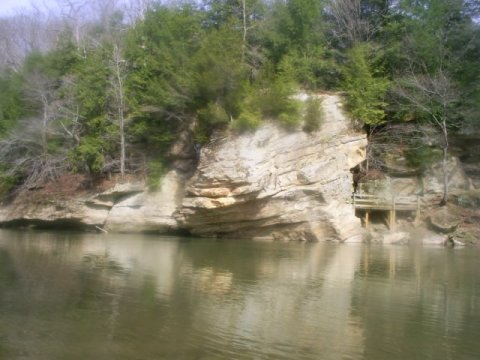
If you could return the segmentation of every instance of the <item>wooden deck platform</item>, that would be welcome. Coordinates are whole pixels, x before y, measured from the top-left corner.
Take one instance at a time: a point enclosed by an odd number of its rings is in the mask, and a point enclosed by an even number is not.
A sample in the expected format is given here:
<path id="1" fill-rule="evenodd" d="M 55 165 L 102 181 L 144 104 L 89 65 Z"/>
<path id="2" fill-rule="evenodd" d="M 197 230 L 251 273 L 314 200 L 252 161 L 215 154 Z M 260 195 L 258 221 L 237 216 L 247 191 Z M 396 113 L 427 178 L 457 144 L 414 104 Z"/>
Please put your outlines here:
<path id="1" fill-rule="evenodd" d="M 365 212 L 364 223 L 367 228 L 369 224 L 370 211 L 388 211 L 388 224 L 390 229 L 393 229 L 396 222 L 396 211 L 415 211 L 417 216 L 419 215 L 420 205 L 419 196 L 393 196 L 390 198 L 374 195 L 353 193 L 353 203 L 355 210 L 364 210 Z"/>

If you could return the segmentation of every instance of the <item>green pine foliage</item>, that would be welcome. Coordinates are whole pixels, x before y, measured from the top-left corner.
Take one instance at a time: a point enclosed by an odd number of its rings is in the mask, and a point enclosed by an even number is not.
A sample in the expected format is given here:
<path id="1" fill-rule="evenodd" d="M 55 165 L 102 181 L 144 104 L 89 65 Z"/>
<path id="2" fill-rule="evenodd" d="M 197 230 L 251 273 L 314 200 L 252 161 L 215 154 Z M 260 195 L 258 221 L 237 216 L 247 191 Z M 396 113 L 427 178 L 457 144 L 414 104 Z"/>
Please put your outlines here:
<path id="1" fill-rule="evenodd" d="M 323 122 L 324 116 L 322 105 L 322 101 L 321 98 L 309 98 L 305 104 L 304 123 L 303 130 L 308 133 L 310 133 L 318 130 Z"/>
<path id="2" fill-rule="evenodd" d="M 4 168 L 0 168 L 0 196 L 3 196 L 7 194 L 17 185 L 18 181 L 18 179 L 7 172 Z"/>
<path id="3" fill-rule="evenodd" d="M 217 129 L 222 127 L 226 127 L 229 123 L 231 118 L 223 106 L 216 102 L 210 102 L 207 106 L 203 108 L 198 111 L 198 117 L 199 121 L 197 127 L 195 135 L 196 141 L 201 144 L 207 143 L 213 129 Z"/>
<path id="4" fill-rule="evenodd" d="M 194 77 L 196 85 L 196 99 L 198 106 L 203 107 L 213 102 L 221 105 L 229 117 L 236 117 L 240 112 L 240 104 L 247 91 L 248 81 L 248 68 L 242 61 L 242 39 L 240 33 L 230 26 L 226 25 L 219 29 L 212 30 L 204 39 L 199 50 L 195 55 L 194 60 Z"/>
<path id="5" fill-rule="evenodd" d="M 73 169 L 77 171 L 87 171 L 90 175 L 95 176 L 101 173 L 105 164 L 105 159 L 113 150 L 115 142 L 111 140 L 115 131 L 113 125 L 107 116 L 108 110 L 108 94 L 109 80 L 110 76 L 108 62 L 112 47 L 107 44 L 104 46 L 91 48 L 87 50 L 86 54 L 77 64 L 74 72 L 75 80 L 74 93 L 75 103 L 79 105 L 79 111 L 81 126 L 81 140 L 69 151 L 69 157 Z"/>
<path id="6" fill-rule="evenodd" d="M 128 64 L 128 75 L 126 81 L 126 92 L 130 106 L 129 110 L 130 118 L 128 133 L 133 144 L 141 144 L 145 147 L 160 153 L 164 152 L 175 138 L 175 134 L 184 122 L 193 117 L 196 111 L 196 85 L 194 81 L 193 64 L 193 57 L 198 50 L 203 36 L 203 30 L 201 26 L 200 14 L 190 6 L 178 8 L 171 8 L 158 6 L 147 12 L 144 20 L 129 30 L 125 39 L 125 57 Z"/>
<path id="7" fill-rule="evenodd" d="M 286 127 L 293 128 L 300 122 L 300 103 L 293 97 L 297 88 L 294 72 L 292 68 L 284 67 L 277 73 L 273 71 L 271 66 L 267 65 L 260 75 L 256 84 L 251 90 L 246 102 L 250 107 L 259 111 L 262 118 L 276 120 Z"/>
<path id="8" fill-rule="evenodd" d="M 239 117 L 232 123 L 233 129 L 237 130 L 241 132 L 246 132 L 253 131 L 259 127 L 261 123 L 261 113 L 258 111 L 252 111 L 247 109 L 242 111 Z"/>
<path id="9" fill-rule="evenodd" d="M 25 115 L 25 106 L 22 95 L 22 79 L 17 74 L 7 73 L 0 77 L 0 100 L 0 137 L 4 136 L 14 125 L 17 121 Z"/>
<path id="10" fill-rule="evenodd" d="M 85 120 L 95 118 L 105 113 L 107 108 L 107 90 L 109 78 L 108 65 L 108 57 L 111 51 L 111 46 L 101 47 L 88 49 L 86 55 L 79 63 L 76 68 L 74 73 L 75 79 L 75 99 L 80 108 L 80 113 Z"/>
<path id="11" fill-rule="evenodd" d="M 165 172 L 164 158 L 154 158 L 148 163 L 147 172 L 148 177 L 147 178 L 147 184 L 150 190 L 158 190 L 161 185 L 161 180 Z"/>
<path id="12" fill-rule="evenodd" d="M 383 123 L 386 115 L 385 110 L 388 105 L 385 98 L 389 83 L 388 79 L 384 77 L 379 69 L 377 55 L 371 47 L 366 44 L 357 44 L 347 52 L 347 62 L 344 67 L 342 72 L 344 77 L 344 86 L 347 98 L 347 108 L 355 120 L 361 121 L 361 123 L 369 125 L 377 125 Z"/>
<path id="13" fill-rule="evenodd" d="M 74 167 L 73 168 L 78 172 L 82 172 L 86 171 L 90 174 L 95 174 L 101 172 L 105 163 L 104 149 L 105 143 L 100 137 L 90 136 L 84 136 L 78 146 L 77 146 L 70 152 L 69 157 Z"/>
<path id="14" fill-rule="evenodd" d="M 408 165 L 413 168 L 417 168 L 424 169 L 441 160 L 442 156 L 442 153 L 440 149 L 424 144 L 416 144 L 416 146 L 410 146 L 408 150 L 405 153 L 405 157 Z"/>

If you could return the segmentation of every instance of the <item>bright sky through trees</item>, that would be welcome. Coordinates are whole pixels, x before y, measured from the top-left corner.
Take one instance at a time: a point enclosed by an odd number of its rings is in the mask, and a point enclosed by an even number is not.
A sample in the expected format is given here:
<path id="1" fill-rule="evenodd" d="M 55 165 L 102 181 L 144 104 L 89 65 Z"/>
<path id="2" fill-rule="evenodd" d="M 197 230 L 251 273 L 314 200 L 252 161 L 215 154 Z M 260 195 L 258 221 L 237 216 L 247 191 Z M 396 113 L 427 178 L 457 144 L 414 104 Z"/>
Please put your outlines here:
<path id="1" fill-rule="evenodd" d="M 52 0 L 0 0 L 0 16 L 5 16 L 10 15 L 16 10 L 24 8 L 29 8 L 33 5 L 42 8 L 46 5 L 48 6 L 53 4 L 55 2 Z"/>

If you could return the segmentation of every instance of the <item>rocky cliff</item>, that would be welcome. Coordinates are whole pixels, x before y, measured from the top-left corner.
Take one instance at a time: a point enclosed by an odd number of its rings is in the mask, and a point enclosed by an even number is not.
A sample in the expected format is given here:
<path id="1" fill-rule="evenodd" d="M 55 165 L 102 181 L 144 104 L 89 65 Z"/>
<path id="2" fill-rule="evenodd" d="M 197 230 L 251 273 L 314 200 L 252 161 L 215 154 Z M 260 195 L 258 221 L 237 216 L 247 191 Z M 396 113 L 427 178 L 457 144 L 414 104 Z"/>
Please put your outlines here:
<path id="1" fill-rule="evenodd" d="M 350 121 L 342 114 L 340 98 L 335 95 L 323 95 L 324 120 L 319 131 L 310 134 L 300 131 L 288 131 L 272 124 L 266 124 L 253 133 L 226 136 L 215 140 L 201 152 L 200 163 L 195 174 L 186 187 L 183 203 L 176 215 L 178 223 L 195 235 L 292 240 L 318 240 L 335 239 L 341 241 L 359 239 L 362 232 L 359 219 L 354 216 L 350 198 L 353 188 L 349 169 L 364 159 L 366 142 L 365 134 L 352 131 Z"/>
<path id="2" fill-rule="evenodd" d="M 300 130 L 285 130 L 272 123 L 266 123 L 255 132 L 246 134 L 224 133 L 202 149 L 198 167 L 192 178 L 185 184 L 185 180 L 174 172 L 167 173 L 160 190 L 154 192 L 146 191 L 142 184 L 118 184 L 108 191 L 75 199 L 39 201 L 29 201 L 29 195 L 25 194 L 0 210 L 0 222 L 4 224 L 62 224 L 102 228 L 114 232 L 166 232 L 185 230 L 200 236 L 210 236 L 314 241 L 332 239 L 343 241 L 360 239 L 362 234 L 360 220 L 354 216 L 351 204 L 352 181 L 349 169 L 364 159 L 366 142 L 365 134 L 352 130 L 350 122 L 341 111 L 341 101 L 337 95 L 322 95 L 324 119 L 318 131 L 308 134 Z"/>

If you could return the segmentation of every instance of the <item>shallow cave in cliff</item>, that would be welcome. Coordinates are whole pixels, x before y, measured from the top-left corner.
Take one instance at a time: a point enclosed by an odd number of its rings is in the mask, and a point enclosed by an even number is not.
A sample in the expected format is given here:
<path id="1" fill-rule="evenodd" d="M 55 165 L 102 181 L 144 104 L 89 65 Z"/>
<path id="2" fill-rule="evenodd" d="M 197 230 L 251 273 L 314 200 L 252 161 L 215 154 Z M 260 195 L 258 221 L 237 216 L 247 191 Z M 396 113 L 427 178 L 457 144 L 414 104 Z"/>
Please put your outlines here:
<path id="1" fill-rule="evenodd" d="M 59 219 L 51 221 L 40 220 L 36 219 L 19 219 L 4 223 L 1 227 L 8 228 L 15 228 L 32 229 L 47 230 L 51 229 L 58 230 L 70 230 L 83 231 L 90 230 L 95 231 L 95 227 L 90 227 L 78 220 L 72 219 Z"/>

